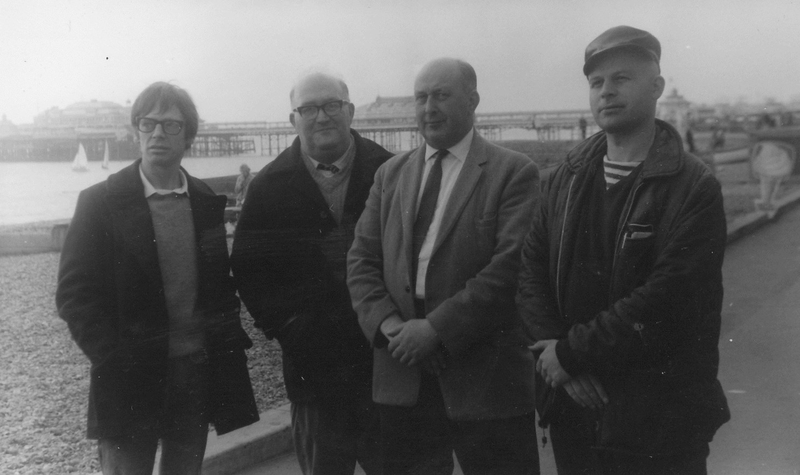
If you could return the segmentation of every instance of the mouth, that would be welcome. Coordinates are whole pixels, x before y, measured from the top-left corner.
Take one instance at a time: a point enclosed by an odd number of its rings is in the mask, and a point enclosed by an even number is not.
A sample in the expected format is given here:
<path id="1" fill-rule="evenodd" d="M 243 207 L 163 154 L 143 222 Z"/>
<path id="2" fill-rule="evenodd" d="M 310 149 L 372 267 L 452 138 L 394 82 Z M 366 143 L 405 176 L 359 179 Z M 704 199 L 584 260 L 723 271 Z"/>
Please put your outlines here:
<path id="1" fill-rule="evenodd" d="M 613 113 L 621 110 L 625 107 L 624 106 L 614 104 L 616 105 L 611 105 L 603 107 L 600 109 L 600 113 L 609 112 Z"/>

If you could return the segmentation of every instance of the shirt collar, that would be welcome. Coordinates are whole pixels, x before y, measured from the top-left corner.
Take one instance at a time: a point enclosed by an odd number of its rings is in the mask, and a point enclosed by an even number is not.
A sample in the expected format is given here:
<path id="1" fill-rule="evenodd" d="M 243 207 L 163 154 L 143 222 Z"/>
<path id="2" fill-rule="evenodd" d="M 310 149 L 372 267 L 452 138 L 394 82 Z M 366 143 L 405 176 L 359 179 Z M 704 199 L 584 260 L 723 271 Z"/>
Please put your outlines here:
<path id="1" fill-rule="evenodd" d="M 355 149 L 354 140 L 351 134 L 350 139 L 350 143 L 348 148 L 342 156 L 336 161 L 331 164 L 335 166 L 341 171 L 344 170 L 350 161 L 353 157 L 355 153 Z M 314 159 L 305 153 L 301 151 L 302 155 L 309 159 L 313 166 L 312 168 L 316 169 L 316 168 L 321 162 Z"/>
<path id="2" fill-rule="evenodd" d="M 447 148 L 450 155 L 463 162 L 466 158 L 469 152 L 474 134 L 475 129 L 473 127 L 458 143 L 451 147 Z M 426 144 L 425 160 L 430 159 L 438 150 Z"/>
<path id="3" fill-rule="evenodd" d="M 184 194 L 189 195 L 188 188 L 188 181 L 183 171 L 179 169 L 181 182 L 181 186 L 175 189 L 170 190 L 158 189 L 154 187 L 144 174 L 140 164 L 139 172 L 144 188 L 144 197 L 148 198 L 154 194 L 164 195 L 174 193 L 179 195 Z"/>

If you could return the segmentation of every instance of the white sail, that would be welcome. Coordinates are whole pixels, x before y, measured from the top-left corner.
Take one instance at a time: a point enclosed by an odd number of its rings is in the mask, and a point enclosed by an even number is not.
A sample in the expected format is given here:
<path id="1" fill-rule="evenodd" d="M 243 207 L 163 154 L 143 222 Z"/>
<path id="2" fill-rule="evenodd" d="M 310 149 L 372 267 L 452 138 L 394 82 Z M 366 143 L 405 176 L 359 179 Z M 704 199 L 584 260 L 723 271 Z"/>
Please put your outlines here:
<path id="1" fill-rule="evenodd" d="M 105 145 L 105 147 L 103 159 L 101 166 L 104 169 L 108 169 L 109 163 L 109 150 L 108 143 L 106 140 Z"/>
<path id="2" fill-rule="evenodd" d="M 72 171 L 88 171 L 88 161 L 86 153 L 82 143 L 79 143 L 79 148 L 74 159 L 72 163 Z"/>

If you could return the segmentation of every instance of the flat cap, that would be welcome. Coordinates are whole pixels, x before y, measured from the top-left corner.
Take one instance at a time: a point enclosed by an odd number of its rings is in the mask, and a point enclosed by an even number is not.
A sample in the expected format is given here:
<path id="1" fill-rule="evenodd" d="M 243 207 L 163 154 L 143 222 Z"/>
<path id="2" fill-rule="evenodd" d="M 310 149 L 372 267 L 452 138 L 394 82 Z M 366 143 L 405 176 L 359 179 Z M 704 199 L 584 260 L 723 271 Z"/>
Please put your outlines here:
<path id="1" fill-rule="evenodd" d="M 609 51 L 622 49 L 623 48 L 638 51 L 652 58 L 657 64 L 660 62 L 661 48 L 659 41 L 649 32 L 628 26 L 617 26 L 607 30 L 600 35 L 587 46 L 585 53 L 585 63 L 583 69 L 584 75 L 588 75 L 595 66 L 599 58 Z"/>

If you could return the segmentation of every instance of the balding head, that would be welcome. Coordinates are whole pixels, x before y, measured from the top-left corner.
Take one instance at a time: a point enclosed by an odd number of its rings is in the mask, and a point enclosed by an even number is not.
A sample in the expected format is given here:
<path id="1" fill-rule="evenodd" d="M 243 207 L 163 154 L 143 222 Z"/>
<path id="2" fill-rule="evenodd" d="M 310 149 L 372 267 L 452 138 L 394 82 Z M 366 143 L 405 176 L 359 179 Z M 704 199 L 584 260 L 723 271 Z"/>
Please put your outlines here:
<path id="1" fill-rule="evenodd" d="M 296 81 L 290 92 L 290 102 L 293 109 L 297 107 L 295 100 L 297 90 L 311 89 L 330 88 L 338 89 L 339 93 L 340 99 L 349 102 L 349 90 L 344 80 L 330 73 L 318 72 L 314 72 L 305 75 Z"/>
<path id="2" fill-rule="evenodd" d="M 474 113 L 480 100 L 477 90 L 477 80 L 475 72 L 471 65 L 461 60 L 450 58 L 441 58 L 432 61 L 425 65 L 416 78 L 415 87 L 416 116 L 419 130 L 431 147 L 438 149 L 452 147 L 471 131 L 474 123 Z"/>
<path id="3" fill-rule="evenodd" d="M 320 162 L 330 164 L 341 158 L 351 144 L 350 126 L 353 118 L 354 107 L 349 101 L 349 91 L 343 80 L 330 74 L 317 72 L 302 76 L 289 93 L 293 111 L 290 115 L 290 120 L 298 134 L 302 149 L 308 156 Z"/>

